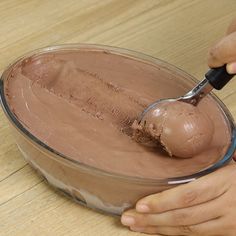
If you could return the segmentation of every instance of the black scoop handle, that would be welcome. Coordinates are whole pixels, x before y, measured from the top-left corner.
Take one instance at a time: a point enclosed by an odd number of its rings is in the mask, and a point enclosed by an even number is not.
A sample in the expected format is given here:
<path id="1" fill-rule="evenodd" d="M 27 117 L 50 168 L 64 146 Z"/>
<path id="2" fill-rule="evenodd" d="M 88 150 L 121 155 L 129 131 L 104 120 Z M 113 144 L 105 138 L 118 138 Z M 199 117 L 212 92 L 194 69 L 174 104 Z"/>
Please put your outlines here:
<path id="1" fill-rule="evenodd" d="M 233 78 L 235 74 L 229 74 L 226 69 L 226 63 L 224 66 L 216 68 L 211 69 L 205 74 L 205 78 L 208 80 L 212 87 L 218 90 L 220 90 Z"/>

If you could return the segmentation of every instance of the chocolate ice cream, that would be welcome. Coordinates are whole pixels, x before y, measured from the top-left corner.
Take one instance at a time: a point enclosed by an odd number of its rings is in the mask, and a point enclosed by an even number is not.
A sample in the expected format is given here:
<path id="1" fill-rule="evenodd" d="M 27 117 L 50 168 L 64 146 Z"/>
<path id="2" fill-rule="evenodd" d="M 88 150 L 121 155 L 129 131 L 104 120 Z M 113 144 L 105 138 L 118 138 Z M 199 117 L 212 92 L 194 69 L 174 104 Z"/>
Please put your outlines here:
<path id="1" fill-rule="evenodd" d="M 189 159 L 182 159 L 170 158 L 161 148 L 145 146 L 133 140 L 131 125 L 145 107 L 157 99 L 179 96 L 185 93 L 192 85 L 186 83 L 176 84 L 174 75 L 164 68 L 160 68 L 153 63 L 101 49 L 85 49 L 75 50 L 65 49 L 61 51 L 45 52 L 40 55 L 32 56 L 15 65 L 12 69 L 9 77 L 6 82 L 5 91 L 10 108 L 18 119 L 26 129 L 48 146 L 73 160 L 110 172 L 145 178 L 162 178 L 187 175 L 201 170 L 216 162 L 224 153 L 230 142 L 230 132 L 224 116 L 220 108 L 212 98 L 208 96 L 199 104 L 198 111 L 190 111 L 195 115 L 186 115 L 190 110 L 186 109 L 180 117 L 187 120 L 182 125 L 188 125 L 189 135 L 187 139 L 181 139 L 187 128 L 182 129 L 172 137 L 164 128 L 161 137 L 161 141 L 171 154 L 181 156 L 193 156 Z M 192 119 L 197 119 L 197 112 L 206 114 L 206 119 L 199 118 L 197 127 L 191 127 Z M 165 123 L 167 129 L 179 124 L 178 119 L 171 121 L 168 114 Z M 198 147 L 199 153 L 193 146 L 193 142 Z M 202 145 L 203 141 L 208 144 L 206 148 Z"/>

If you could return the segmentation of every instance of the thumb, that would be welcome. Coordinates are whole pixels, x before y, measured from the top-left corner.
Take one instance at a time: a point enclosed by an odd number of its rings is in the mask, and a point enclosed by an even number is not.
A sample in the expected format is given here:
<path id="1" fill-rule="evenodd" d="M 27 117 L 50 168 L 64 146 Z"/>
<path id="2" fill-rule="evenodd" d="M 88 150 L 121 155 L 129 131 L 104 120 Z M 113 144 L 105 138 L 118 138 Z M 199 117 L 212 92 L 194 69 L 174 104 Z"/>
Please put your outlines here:
<path id="1" fill-rule="evenodd" d="M 234 73 L 236 72 L 236 68 L 235 64 L 232 64 L 232 63 L 236 62 L 236 32 L 235 32 L 223 38 L 214 46 L 209 50 L 208 59 L 208 63 L 209 67 L 219 67 L 225 64 L 231 63 L 230 66 L 227 66 L 227 69 L 229 73 Z"/>
<path id="2" fill-rule="evenodd" d="M 215 172 L 200 178 L 190 183 L 173 188 L 160 193 L 155 194 L 145 197 L 137 202 L 136 207 L 136 211 L 142 213 L 160 213 L 172 210 L 189 207 L 203 203 L 214 199 L 218 197 L 228 190 L 228 186 L 227 181 L 227 174 L 234 170 L 236 166 L 228 166 L 216 171 Z"/>

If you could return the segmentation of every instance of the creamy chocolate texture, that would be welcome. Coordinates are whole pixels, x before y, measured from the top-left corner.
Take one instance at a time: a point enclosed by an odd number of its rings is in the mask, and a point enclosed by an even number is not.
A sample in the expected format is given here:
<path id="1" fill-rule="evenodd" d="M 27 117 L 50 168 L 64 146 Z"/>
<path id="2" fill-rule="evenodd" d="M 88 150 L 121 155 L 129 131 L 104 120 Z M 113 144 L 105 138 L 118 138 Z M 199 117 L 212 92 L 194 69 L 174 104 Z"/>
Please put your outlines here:
<path id="1" fill-rule="evenodd" d="M 216 162 L 224 153 L 230 142 L 230 132 L 224 117 L 219 107 L 213 99 L 208 96 L 200 102 L 198 106 L 199 112 L 206 114 L 212 122 L 206 121 L 199 121 L 198 127 L 191 127 L 189 131 L 198 133 L 208 144 L 206 149 L 201 147 L 202 143 L 194 138 L 189 142 L 181 139 L 181 134 L 186 130 L 181 128 L 179 133 L 174 136 L 175 140 L 167 135 L 162 134 L 162 141 L 170 151 L 182 156 L 182 151 L 193 158 L 186 159 L 171 158 L 161 148 L 142 145 L 133 140 L 131 125 L 145 107 L 154 101 L 161 98 L 176 97 L 185 93 L 192 85 L 186 82 L 176 83 L 175 78 L 179 76 L 169 72 L 165 67 L 161 68 L 154 64 L 127 56 L 116 54 L 108 51 L 88 49 L 72 50 L 68 49 L 58 52 L 47 52 L 40 55 L 30 57 L 15 65 L 11 72 L 11 76 L 7 79 L 5 90 L 10 108 L 26 129 L 43 142 L 52 148 L 74 160 L 111 172 L 146 178 L 162 178 L 180 176 L 195 173 Z M 201 151 L 197 152 L 191 147 L 193 141 Z M 186 124 L 191 124 L 191 118 L 186 118 Z M 209 130 L 212 130 L 212 135 L 208 135 Z M 182 144 L 175 145 L 176 140 Z M 169 120 L 170 126 L 175 126 Z"/>
<path id="2" fill-rule="evenodd" d="M 176 101 L 170 102 L 172 101 L 160 101 L 156 106 L 147 112 L 139 124 L 135 121 L 132 126 L 134 130 L 134 138 L 139 142 L 143 143 L 148 141 L 154 144 L 154 145 L 159 144 L 166 150 L 169 155 L 182 158 L 190 158 L 202 152 L 208 148 L 211 143 L 214 131 L 213 121 L 204 113 L 199 110 L 198 107 L 184 102 Z"/>

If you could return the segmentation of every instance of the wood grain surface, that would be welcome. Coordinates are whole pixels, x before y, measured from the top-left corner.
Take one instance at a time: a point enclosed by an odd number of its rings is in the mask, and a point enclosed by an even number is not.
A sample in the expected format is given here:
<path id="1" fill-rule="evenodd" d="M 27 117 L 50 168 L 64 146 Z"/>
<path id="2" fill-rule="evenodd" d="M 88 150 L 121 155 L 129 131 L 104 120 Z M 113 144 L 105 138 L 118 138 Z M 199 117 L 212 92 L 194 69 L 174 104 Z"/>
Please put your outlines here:
<path id="1" fill-rule="evenodd" d="M 85 42 L 117 46 L 140 51 L 167 61 L 179 67 L 200 79 L 207 69 L 206 61 L 208 49 L 212 44 L 225 34 L 226 29 L 231 20 L 236 16 L 236 0 L 230 0 L 85 0 L 0 0 L 0 70 L 2 71 L 12 60 L 29 51 L 44 46 L 56 44 Z M 73 202 L 52 189 L 35 173 L 23 159 L 15 144 L 5 117 L 0 110 L 0 236 L 94 236 L 107 236 L 142 235 L 129 231 L 120 225 L 119 219 L 92 211 Z M 222 91 L 217 93 L 236 118 L 236 78 Z"/>

